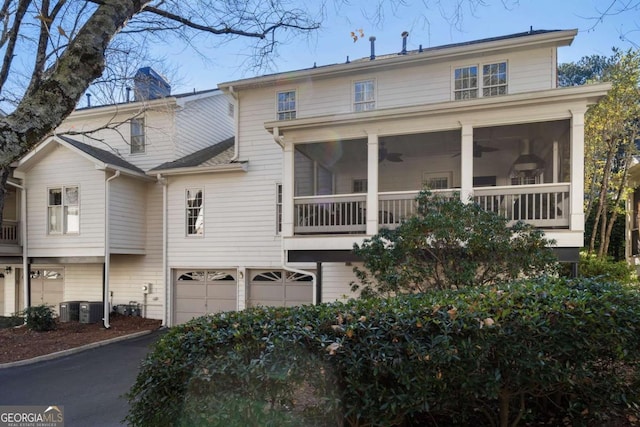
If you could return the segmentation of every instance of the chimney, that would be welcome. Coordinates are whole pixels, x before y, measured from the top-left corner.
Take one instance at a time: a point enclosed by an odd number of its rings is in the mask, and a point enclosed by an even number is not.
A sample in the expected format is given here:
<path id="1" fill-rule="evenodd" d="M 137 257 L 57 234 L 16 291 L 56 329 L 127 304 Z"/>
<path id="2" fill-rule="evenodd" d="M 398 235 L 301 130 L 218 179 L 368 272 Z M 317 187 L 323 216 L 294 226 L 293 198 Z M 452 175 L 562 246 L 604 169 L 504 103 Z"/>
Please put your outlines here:
<path id="1" fill-rule="evenodd" d="M 407 51 L 407 39 L 409 35 L 409 32 L 405 31 L 401 33 L 402 41 L 402 48 L 401 53 L 402 55 L 406 55 Z"/>
<path id="2" fill-rule="evenodd" d="M 144 67 L 139 69 L 134 78 L 134 101 L 141 101 L 158 99 L 170 96 L 171 91 L 171 87 L 165 78 L 150 67 Z"/>
<path id="3" fill-rule="evenodd" d="M 376 40 L 375 36 L 371 36 L 369 39 L 371 45 L 371 49 L 370 60 L 374 60 L 375 58 L 375 40 Z"/>

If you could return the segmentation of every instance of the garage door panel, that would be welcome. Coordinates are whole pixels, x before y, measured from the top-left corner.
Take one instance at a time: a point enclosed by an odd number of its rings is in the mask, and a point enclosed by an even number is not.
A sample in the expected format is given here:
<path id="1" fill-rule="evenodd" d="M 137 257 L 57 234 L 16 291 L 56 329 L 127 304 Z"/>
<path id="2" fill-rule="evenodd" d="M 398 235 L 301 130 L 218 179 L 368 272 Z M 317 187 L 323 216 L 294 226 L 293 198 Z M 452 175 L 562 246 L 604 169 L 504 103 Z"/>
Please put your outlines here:
<path id="1" fill-rule="evenodd" d="M 180 312 L 192 312 L 204 314 L 206 311 L 206 300 L 204 299 L 185 298 L 181 298 L 176 300 L 176 310 Z"/>
<path id="2" fill-rule="evenodd" d="M 189 283 L 179 282 L 176 291 L 176 297 L 180 299 L 181 298 L 206 298 L 205 288 L 204 284 L 193 284 Z"/>
<path id="3" fill-rule="evenodd" d="M 236 299 L 237 291 L 237 286 L 235 282 L 232 284 L 211 284 L 207 285 L 207 297 L 209 298 L 213 297 L 223 299 Z"/>
<path id="4" fill-rule="evenodd" d="M 209 299 L 207 302 L 207 311 L 210 313 L 215 313 L 225 311 L 233 311 L 237 309 L 237 305 L 235 300 L 225 299 L 214 299 L 216 300 Z"/>
<path id="5" fill-rule="evenodd" d="M 266 270 L 253 270 L 250 275 L 251 279 L 249 286 L 249 306 L 256 306 L 260 305 L 269 306 L 282 306 L 289 307 L 312 303 L 313 299 L 313 294 L 312 277 L 309 275 L 288 272 L 281 270 L 270 271 Z"/>
<path id="6" fill-rule="evenodd" d="M 307 285 L 300 285 L 302 286 L 294 285 L 287 285 L 285 288 L 285 294 L 286 300 L 306 301 L 308 302 L 312 300 L 312 288 L 311 283 Z"/>

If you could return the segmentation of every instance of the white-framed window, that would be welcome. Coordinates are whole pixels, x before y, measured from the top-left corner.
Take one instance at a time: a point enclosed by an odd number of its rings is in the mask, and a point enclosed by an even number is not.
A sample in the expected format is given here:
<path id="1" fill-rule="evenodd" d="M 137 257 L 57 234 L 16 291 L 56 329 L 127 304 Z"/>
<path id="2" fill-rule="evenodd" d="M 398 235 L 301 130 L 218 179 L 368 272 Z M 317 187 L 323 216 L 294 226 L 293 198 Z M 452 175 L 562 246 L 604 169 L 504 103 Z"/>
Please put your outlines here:
<path id="1" fill-rule="evenodd" d="M 277 93 L 277 120 L 290 120 L 296 118 L 296 90 L 290 90 L 288 91 L 282 91 Z"/>
<path id="2" fill-rule="evenodd" d="M 200 188 L 190 188 L 186 190 L 186 236 L 203 236 L 204 230 L 204 205 L 203 190 Z"/>
<path id="3" fill-rule="evenodd" d="M 368 80 L 358 81 L 354 82 L 354 111 L 359 112 L 373 110 L 375 109 L 375 79 L 370 79 Z"/>
<path id="4" fill-rule="evenodd" d="M 439 190 L 451 188 L 452 180 L 452 172 L 424 172 L 423 175 L 423 186 L 431 190 Z"/>
<path id="5" fill-rule="evenodd" d="M 483 97 L 502 95 L 507 94 L 507 62 L 498 62 L 500 63 L 487 64 L 483 65 Z"/>
<path id="6" fill-rule="evenodd" d="M 281 234 L 282 230 L 283 203 L 282 188 L 282 184 L 277 182 L 276 187 L 276 234 Z"/>
<path id="7" fill-rule="evenodd" d="M 471 99 L 481 97 L 485 97 L 503 95 L 507 94 L 508 88 L 507 61 L 477 65 L 472 65 L 455 68 L 453 73 L 454 97 L 455 100 Z"/>
<path id="8" fill-rule="evenodd" d="M 456 100 L 478 98 L 478 67 L 474 65 L 472 66 L 462 67 L 454 69 L 454 97 Z"/>
<path id="9" fill-rule="evenodd" d="M 79 186 L 62 186 L 57 187 L 49 188 L 47 197 L 48 201 L 47 205 L 48 229 L 49 234 L 79 234 Z"/>
<path id="10" fill-rule="evenodd" d="M 144 153 L 146 148 L 145 137 L 145 129 L 144 118 L 132 118 L 130 121 L 130 153 L 133 154 Z"/>

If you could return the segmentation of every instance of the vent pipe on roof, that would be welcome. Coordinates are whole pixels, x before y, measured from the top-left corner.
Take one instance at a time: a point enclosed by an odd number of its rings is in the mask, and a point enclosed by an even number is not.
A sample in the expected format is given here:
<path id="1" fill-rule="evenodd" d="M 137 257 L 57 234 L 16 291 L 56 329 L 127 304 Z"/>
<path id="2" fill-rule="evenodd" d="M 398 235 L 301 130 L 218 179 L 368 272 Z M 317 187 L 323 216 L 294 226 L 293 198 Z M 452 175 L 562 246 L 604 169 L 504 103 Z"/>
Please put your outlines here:
<path id="1" fill-rule="evenodd" d="M 374 60 L 375 58 L 375 40 L 376 40 L 375 36 L 371 36 L 369 39 L 371 45 L 371 49 L 370 60 Z"/>
<path id="2" fill-rule="evenodd" d="M 131 89 L 130 87 L 126 87 L 126 102 L 129 103 L 130 101 L 130 97 Z"/>
<path id="3" fill-rule="evenodd" d="M 423 47 L 421 43 L 419 46 L 419 50 L 418 50 L 421 54 L 423 51 Z"/>
<path id="4" fill-rule="evenodd" d="M 346 58 L 346 62 L 347 64 L 350 63 L 350 59 L 348 55 Z"/>
<path id="5" fill-rule="evenodd" d="M 90 107 L 91 107 L 91 95 L 90 93 L 86 93 L 87 101 L 87 106 Z"/>
<path id="6" fill-rule="evenodd" d="M 407 39 L 409 35 L 409 32 L 405 31 L 401 33 L 402 39 L 402 49 L 401 53 L 402 55 L 406 55 L 407 51 Z"/>

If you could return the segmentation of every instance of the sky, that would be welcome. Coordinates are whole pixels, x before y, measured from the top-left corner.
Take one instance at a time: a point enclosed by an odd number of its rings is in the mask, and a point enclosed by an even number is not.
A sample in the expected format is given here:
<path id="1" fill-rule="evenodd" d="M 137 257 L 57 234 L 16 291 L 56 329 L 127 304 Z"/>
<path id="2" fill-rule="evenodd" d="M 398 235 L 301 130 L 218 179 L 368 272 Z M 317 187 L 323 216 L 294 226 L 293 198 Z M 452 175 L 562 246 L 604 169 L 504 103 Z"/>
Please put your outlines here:
<path id="1" fill-rule="evenodd" d="M 463 21 L 456 26 L 441 16 L 452 12 L 435 6 L 426 10 L 424 3 L 434 4 L 435 0 L 404 0 L 405 6 L 387 7 L 383 21 L 377 24 L 368 19 L 363 11 L 372 4 L 372 0 L 352 0 L 345 3 L 331 2 L 321 29 L 308 38 L 301 37 L 280 46 L 279 53 L 268 70 L 253 70 L 246 66 L 245 58 L 250 52 L 245 41 L 237 40 L 218 47 L 204 48 L 200 51 L 209 59 L 205 61 L 183 46 L 163 46 L 156 51 L 176 69 L 172 81 L 172 94 L 215 88 L 218 83 L 252 77 L 267 73 L 282 72 L 318 66 L 345 62 L 348 55 L 351 60 L 369 56 L 370 46 L 368 37 L 376 36 L 376 54 L 386 54 L 400 51 L 402 46 L 401 33 L 406 30 L 410 33 L 407 44 L 409 50 L 443 45 L 528 31 L 531 27 L 535 30 L 577 29 L 578 33 L 572 45 L 558 49 L 559 63 L 577 61 L 584 56 L 596 54 L 608 56 L 614 46 L 624 49 L 637 48 L 640 42 L 640 2 L 632 0 L 485 0 L 486 6 L 480 6 L 474 10 L 463 9 Z M 613 3 L 608 12 L 614 13 L 618 5 L 627 2 L 637 3 L 635 10 L 609 16 L 600 21 L 595 19 Z M 354 43 L 350 32 L 363 29 L 364 37 Z M 442 4 L 451 5 L 455 0 L 442 0 Z"/>

